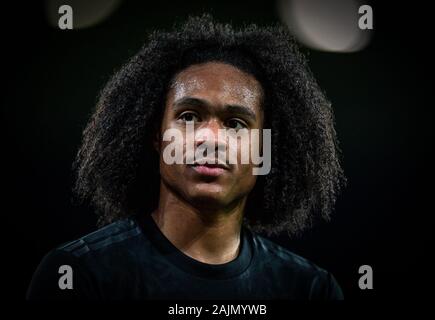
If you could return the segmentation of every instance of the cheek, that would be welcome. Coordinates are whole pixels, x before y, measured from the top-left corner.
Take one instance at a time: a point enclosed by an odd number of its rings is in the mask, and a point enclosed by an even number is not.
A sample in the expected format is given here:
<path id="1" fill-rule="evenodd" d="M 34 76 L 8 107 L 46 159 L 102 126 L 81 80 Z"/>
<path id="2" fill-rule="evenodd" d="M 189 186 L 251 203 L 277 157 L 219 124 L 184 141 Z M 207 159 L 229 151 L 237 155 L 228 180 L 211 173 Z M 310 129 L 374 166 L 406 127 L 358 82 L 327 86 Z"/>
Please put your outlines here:
<path id="1" fill-rule="evenodd" d="M 257 176 L 253 174 L 253 170 L 254 166 L 251 164 L 246 164 L 242 165 L 238 165 L 238 172 L 236 180 L 236 186 L 244 191 L 250 191 L 254 186 L 256 182 L 257 178 Z"/>
<path id="2" fill-rule="evenodd" d="M 173 186 L 182 184 L 185 180 L 183 177 L 184 177 L 184 169 L 183 165 L 169 164 L 171 165 L 164 163 L 162 160 L 160 163 L 160 175 L 161 179 Z"/>
<path id="3" fill-rule="evenodd" d="M 163 138 L 160 142 L 160 154 L 159 159 L 160 174 L 162 178 L 169 182 L 170 181 L 174 183 L 178 181 L 182 181 L 181 175 L 183 175 L 184 165 L 180 164 L 174 163 L 174 159 L 179 158 L 184 162 L 184 155 L 183 148 L 184 146 L 182 141 L 177 141 L 177 139 L 169 141 L 164 141 Z M 175 158 L 175 149 L 177 149 L 177 155 Z"/>
<path id="4" fill-rule="evenodd" d="M 186 163 L 185 156 L 186 145 L 185 136 L 185 132 L 179 129 L 175 124 L 171 123 L 161 132 L 161 137 L 159 142 L 160 150 L 160 166 L 174 166 L 176 167 L 182 164 Z"/>

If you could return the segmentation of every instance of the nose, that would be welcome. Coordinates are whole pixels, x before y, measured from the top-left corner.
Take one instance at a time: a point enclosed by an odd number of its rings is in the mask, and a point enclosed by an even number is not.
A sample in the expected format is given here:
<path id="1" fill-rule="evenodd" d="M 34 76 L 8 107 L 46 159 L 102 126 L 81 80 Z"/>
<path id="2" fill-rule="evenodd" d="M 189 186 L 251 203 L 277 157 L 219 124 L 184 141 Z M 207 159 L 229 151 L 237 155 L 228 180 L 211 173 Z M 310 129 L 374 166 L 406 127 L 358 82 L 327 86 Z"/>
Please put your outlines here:
<path id="1" fill-rule="evenodd" d="M 214 120 L 207 121 L 206 123 L 196 130 L 195 137 L 195 145 L 198 146 L 205 143 L 209 144 L 214 145 L 216 151 L 222 151 L 226 150 L 226 144 L 225 137 L 221 134 L 223 134 L 225 129 L 223 128 L 218 120 L 212 119 Z"/>

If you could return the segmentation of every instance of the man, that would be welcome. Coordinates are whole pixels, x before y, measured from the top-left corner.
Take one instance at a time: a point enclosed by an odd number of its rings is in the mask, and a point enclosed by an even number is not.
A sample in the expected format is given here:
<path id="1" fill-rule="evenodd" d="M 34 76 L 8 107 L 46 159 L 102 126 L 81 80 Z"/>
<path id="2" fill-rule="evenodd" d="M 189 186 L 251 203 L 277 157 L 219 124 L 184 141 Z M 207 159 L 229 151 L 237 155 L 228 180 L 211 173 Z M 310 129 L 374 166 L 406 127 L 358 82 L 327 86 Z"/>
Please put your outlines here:
<path id="1" fill-rule="evenodd" d="M 102 92 L 96 110 L 85 131 L 75 166 L 77 173 L 76 191 L 79 196 L 92 202 L 100 216 L 99 224 L 105 226 L 95 232 L 56 248 L 45 257 L 35 273 L 27 295 L 29 299 L 334 299 L 343 299 L 341 289 L 330 273 L 263 237 L 257 232 L 265 232 L 269 235 L 285 231 L 294 236 L 318 216 L 328 217 L 344 179 L 340 163 L 331 107 L 317 85 L 293 40 L 282 27 L 262 28 L 251 26 L 237 32 L 230 26 L 216 23 L 209 15 L 191 19 L 173 32 L 154 32 L 148 43 L 111 79 Z M 271 164 L 267 174 L 255 175 L 253 170 L 258 164 L 241 162 L 241 144 L 235 145 L 217 133 L 221 129 L 248 132 L 271 129 Z M 175 141 L 164 138 L 169 129 L 182 133 L 182 163 L 168 163 L 166 150 Z M 189 142 L 195 150 L 207 145 L 216 151 L 212 159 L 186 159 Z M 215 159 L 218 154 L 235 148 L 238 156 L 237 163 Z M 188 138 L 187 131 L 189 125 L 195 129 L 194 140 Z M 248 144 L 251 149 L 257 149 L 252 138 Z M 261 153 L 266 150 L 262 139 Z M 212 135 L 201 135 L 205 130 Z"/>

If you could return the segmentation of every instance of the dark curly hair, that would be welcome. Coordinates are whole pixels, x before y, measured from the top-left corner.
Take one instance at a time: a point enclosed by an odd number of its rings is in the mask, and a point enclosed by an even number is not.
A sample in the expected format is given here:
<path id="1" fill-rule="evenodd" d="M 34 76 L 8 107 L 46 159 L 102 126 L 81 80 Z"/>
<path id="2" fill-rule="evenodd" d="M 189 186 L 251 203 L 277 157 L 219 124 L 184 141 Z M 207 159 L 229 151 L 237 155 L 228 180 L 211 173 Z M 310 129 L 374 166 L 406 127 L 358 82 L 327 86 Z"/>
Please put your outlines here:
<path id="1" fill-rule="evenodd" d="M 292 236 L 309 226 L 316 217 L 329 218 L 338 194 L 346 180 L 339 162 L 340 152 L 334 126 L 333 110 L 316 82 L 294 40 L 283 26 L 261 27 L 251 25 L 237 31 L 229 25 L 215 22 L 210 15 L 189 18 L 185 23 L 169 32 L 156 31 L 151 34 L 148 42 L 114 75 L 101 92 L 95 111 L 83 133 L 83 141 L 74 165 L 77 175 L 75 190 L 80 199 L 89 200 L 96 208 L 99 215 L 99 226 L 139 212 L 149 212 L 156 208 L 159 192 L 158 153 L 152 148 L 152 138 L 161 121 L 167 91 L 174 76 L 189 65 L 210 61 L 219 61 L 231 64 L 254 75 L 263 87 L 264 95 L 265 128 L 272 128 L 272 159 L 271 170 L 268 175 L 258 177 L 257 182 L 248 198 L 243 224 L 255 232 L 265 232 L 270 235 L 285 231 Z"/>

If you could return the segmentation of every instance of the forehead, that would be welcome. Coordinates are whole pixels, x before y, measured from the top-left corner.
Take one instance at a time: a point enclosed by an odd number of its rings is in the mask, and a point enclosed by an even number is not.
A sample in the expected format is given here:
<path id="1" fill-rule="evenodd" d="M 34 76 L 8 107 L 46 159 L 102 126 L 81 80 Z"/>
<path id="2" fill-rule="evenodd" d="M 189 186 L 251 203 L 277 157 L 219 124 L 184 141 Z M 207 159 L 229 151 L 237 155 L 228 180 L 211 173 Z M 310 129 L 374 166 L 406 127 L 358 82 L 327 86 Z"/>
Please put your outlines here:
<path id="1" fill-rule="evenodd" d="M 262 88 L 259 82 L 251 75 L 231 65 L 220 62 L 207 62 L 190 66 L 176 75 L 172 84 L 171 89 L 174 101 L 186 96 L 191 96 L 201 98 L 221 100 L 226 103 L 235 103 L 253 107 L 259 107 L 260 102 L 262 95 Z"/>

